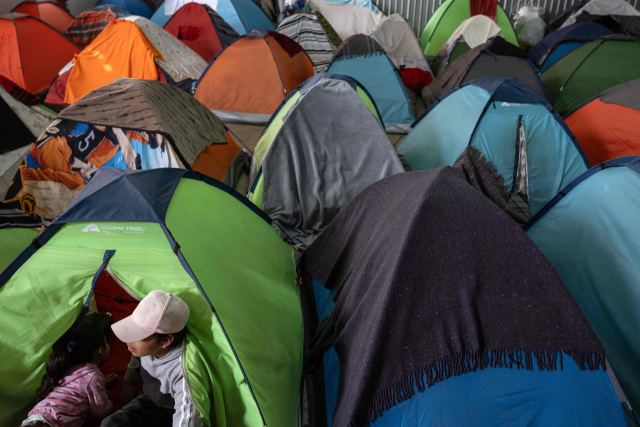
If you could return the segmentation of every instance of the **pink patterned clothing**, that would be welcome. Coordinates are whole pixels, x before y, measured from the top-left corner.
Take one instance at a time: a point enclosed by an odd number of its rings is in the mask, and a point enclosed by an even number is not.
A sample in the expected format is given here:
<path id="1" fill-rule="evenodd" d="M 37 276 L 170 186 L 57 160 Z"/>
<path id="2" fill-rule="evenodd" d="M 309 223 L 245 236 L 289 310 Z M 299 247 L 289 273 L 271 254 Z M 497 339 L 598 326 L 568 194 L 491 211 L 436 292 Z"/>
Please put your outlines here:
<path id="1" fill-rule="evenodd" d="M 69 374 L 63 378 L 60 382 L 46 398 L 40 402 L 29 412 L 29 416 L 40 414 L 54 427 L 81 427 L 85 420 L 90 414 L 97 418 L 101 418 L 110 414 L 113 408 L 113 404 L 108 398 L 105 385 L 106 379 L 95 364 L 88 364 L 75 366 L 69 370 Z"/>

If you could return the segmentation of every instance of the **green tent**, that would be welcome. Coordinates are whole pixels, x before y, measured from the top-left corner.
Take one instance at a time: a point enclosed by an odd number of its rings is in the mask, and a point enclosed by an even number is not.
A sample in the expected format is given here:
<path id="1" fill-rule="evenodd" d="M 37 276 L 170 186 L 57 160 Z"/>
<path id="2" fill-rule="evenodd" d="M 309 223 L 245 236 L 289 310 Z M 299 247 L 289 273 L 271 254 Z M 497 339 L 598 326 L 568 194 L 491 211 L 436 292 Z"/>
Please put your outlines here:
<path id="1" fill-rule="evenodd" d="M 7 268 L 11 263 L 39 234 L 37 228 L 43 226 L 42 221 L 37 219 L 34 215 L 29 215 L 19 210 L 0 202 L 0 272 Z"/>
<path id="2" fill-rule="evenodd" d="M 427 23 L 420 38 L 420 43 L 424 49 L 425 56 L 436 56 L 442 47 L 463 21 L 471 17 L 471 0 L 447 0 L 441 4 Z M 500 28 L 505 39 L 514 45 L 520 46 L 514 29 L 507 15 L 500 4 L 497 4 L 496 16 L 495 21 Z"/>
<path id="3" fill-rule="evenodd" d="M 547 92 L 549 101 L 563 118 L 587 101 L 604 91 L 617 85 L 640 78 L 640 42 L 630 37 L 618 34 L 614 34 L 594 40 L 574 50 L 555 63 L 541 74 L 541 79 Z"/>
<path id="4" fill-rule="evenodd" d="M 292 249 L 281 240 L 270 226 L 270 219 L 243 197 L 221 183 L 196 172 L 177 169 L 159 169 L 134 172 L 102 167 L 71 206 L 16 259 L 0 276 L 0 425 L 6 425 L 7 421 L 32 401 L 42 378 L 52 345 L 88 309 L 92 293 L 98 300 L 101 275 L 105 272 L 130 295 L 139 300 L 153 290 L 160 289 L 178 295 L 189 305 L 191 311 L 184 351 L 184 367 L 187 384 L 204 424 L 219 426 L 297 426 L 302 371 L 303 324 Z"/>

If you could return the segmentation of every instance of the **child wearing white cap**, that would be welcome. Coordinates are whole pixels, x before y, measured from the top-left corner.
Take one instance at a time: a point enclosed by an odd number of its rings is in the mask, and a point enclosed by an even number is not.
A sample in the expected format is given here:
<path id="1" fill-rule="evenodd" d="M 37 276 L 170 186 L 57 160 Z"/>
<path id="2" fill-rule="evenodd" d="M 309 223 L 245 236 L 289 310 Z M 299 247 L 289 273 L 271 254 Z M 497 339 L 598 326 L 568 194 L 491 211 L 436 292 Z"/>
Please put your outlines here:
<path id="1" fill-rule="evenodd" d="M 127 344 L 132 356 L 125 379 L 120 400 L 127 405 L 102 421 L 101 427 L 122 427 L 127 426 L 146 427 L 198 427 L 202 425 L 197 414 L 197 410 L 187 387 L 182 366 L 183 344 L 189 313 L 189 309 L 185 302 L 176 296 L 166 292 L 157 290 L 149 293 L 139 304 L 132 315 L 112 325 L 112 329 L 117 337 Z M 133 384 L 143 379 L 143 393 L 139 394 Z"/>

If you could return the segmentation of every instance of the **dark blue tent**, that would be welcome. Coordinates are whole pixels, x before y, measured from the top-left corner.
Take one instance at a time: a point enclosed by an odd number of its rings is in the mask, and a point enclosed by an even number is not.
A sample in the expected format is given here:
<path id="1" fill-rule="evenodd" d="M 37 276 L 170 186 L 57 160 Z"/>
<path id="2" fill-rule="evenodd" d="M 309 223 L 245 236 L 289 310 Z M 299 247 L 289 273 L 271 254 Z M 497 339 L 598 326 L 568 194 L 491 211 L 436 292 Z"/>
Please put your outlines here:
<path id="1" fill-rule="evenodd" d="M 146 18 L 150 18 L 153 14 L 153 10 L 142 0 L 101 0 L 99 5 L 114 5 L 119 6 L 125 9 L 135 15 L 141 16 Z"/>
<path id="2" fill-rule="evenodd" d="M 591 22 L 583 22 L 568 26 L 550 34 L 545 37 L 528 52 L 529 57 L 535 65 L 539 68 L 539 72 L 543 72 L 558 60 L 583 44 L 588 41 L 594 40 L 600 37 L 613 34 L 613 32 L 605 27 L 599 24 Z"/>

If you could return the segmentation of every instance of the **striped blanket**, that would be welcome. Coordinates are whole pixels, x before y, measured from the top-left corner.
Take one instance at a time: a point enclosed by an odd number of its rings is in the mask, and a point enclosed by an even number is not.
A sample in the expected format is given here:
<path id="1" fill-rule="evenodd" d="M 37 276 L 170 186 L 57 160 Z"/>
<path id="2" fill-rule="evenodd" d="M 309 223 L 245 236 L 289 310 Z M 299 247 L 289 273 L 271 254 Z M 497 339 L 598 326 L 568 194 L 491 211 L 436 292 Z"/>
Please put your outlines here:
<path id="1" fill-rule="evenodd" d="M 284 19 L 278 27 L 276 31 L 290 38 L 298 43 L 303 48 L 310 58 L 314 65 L 314 70 L 316 74 L 326 71 L 330 63 L 335 50 L 317 17 L 311 14 L 294 14 Z"/>

